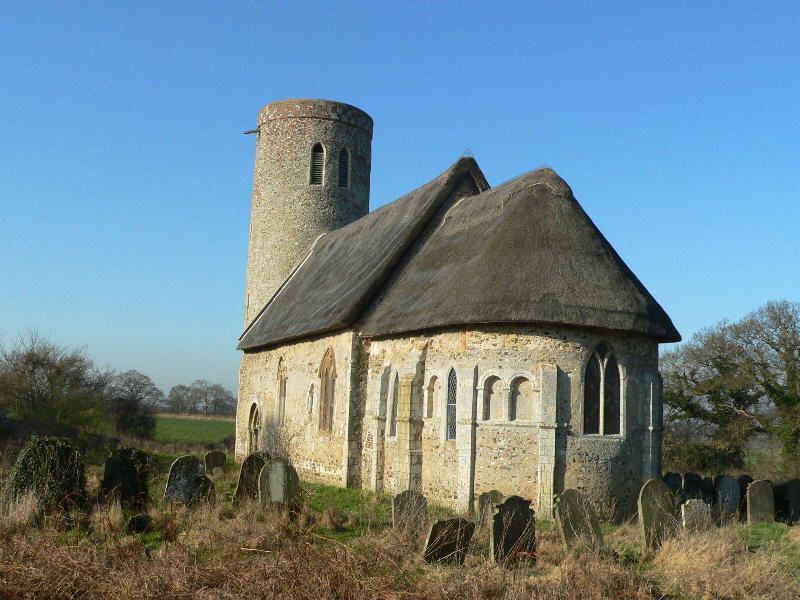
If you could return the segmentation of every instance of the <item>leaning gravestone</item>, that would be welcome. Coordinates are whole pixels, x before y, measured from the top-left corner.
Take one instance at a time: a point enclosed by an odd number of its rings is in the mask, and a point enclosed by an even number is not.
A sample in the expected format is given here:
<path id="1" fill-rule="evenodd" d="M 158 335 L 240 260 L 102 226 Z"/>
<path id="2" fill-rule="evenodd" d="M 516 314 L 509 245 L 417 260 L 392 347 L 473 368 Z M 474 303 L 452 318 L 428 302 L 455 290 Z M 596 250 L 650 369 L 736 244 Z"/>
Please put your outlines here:
<path id="1" fill-rule="evenodd" d="M 715 495 L 715 504 L 720 517 L 723 521 L 728 520 L 736 516 L 739 507 L 740 491 L 737 480 L 730 476 L 722 475 L 716 477 L 714 481 Z"/>
<path id="2" fill-rule="evenodd" d="M 82 453 L 75 443 L 65 438 L 33 436 L 22 449 L 8 478 L 8 488 L 12 498 L 19 498 L 31 493 L 38 501 L 39 509 L 48 510 L 62 504 L 74 504 L 82 502 L 86 495 L 85 466 Z"/>
<path id="3" fill-rule="evenodd" d="M 642 530 L 644 544 L 646 549 L 651 550 L 657 548 L 665 540 L 673 535 L 677 530 L 679 521 L 672 492 L 664 482 L 658 479 L 650 479 L 641 488 L 638 500 L 638 509 L 640 526 Z"/>
<path id="4" fill-rule="evenodd" d="M 265 453 L 258 452 L 248 455 L 241 465 L 236 489 L 233 498 L 233 504 L 237 505 L 246 499 L 254 499 L 258 498 L 259 484 L 259 476 L 264 466 L 269 458 Z"/>
<path id="5" fill-rule="evenodd" d="M 597 518 L 591 505 L 582 494 L 573 489 L 568 489 L 557 496 L 554 505 L 555 520 L 562 541 L 567 551 L 578 543 L 582 543 L 589 547 L 597 549 L 602 548 L 604 542 Z"/>
<path id="6" fill-rule="evenodd" d="M 700 499 L 690 499 L 681 506 L 682 524 L 684 529 L 690 531 L 702 531 L 710 528 L 712 524 L 711 506 Z"/>
<path id="7" fill-rule="evenodd" d="M 715 498 L 715 490 L 714 483 L 712 478 L 708 476 L 703 478 L 701 485 L 701 499 L 709 505 L 713 505 Z"/>
<path id="8" fill-rule="evenodd" d="M 164 496 L 164 501 L 176 500 L 190 506 L 201 500 L 213 497 L 214 493 L 214 485 L 205 474 L 204 466 L 198 458 L 190 455 L 185 455 L 175 460 L 170 468 L 169 474 Z"/>
<path id="9" fill-rule="evenodd" d="M 424 561 L 428 563 L 449 562 L 462 565 L 475 529 L 475 524 L 462 518 L 452 519 L 434 522 L 430 528 L 423 556 Z"/>
<path id="10" fill-rule="evenodd" d="M 505 496 L 498 490 L 490 490 L 490 491 L 482 493 L 478 496 L 478 510 L 479 522 L 481 525 L 486 522 L 489 517 L 493 514 L 496 505 L 502 502 Z"/>
<path id="11" fill-rule="evenodd" d="M 268 461 L 262 469 L 259 475 L 259 499 L 262 507 L 286 508 L 293 509 L 297 507 L 300 491 L 300 483 L 298 475 L 294 468 L 287 460 L 275 458 Z"/>
<path id="12" fill-rule="evenodd" d="M 768 481 L 762 480 L 751 482 L 747 489 L 747 524 L 764 523 L 774 522 L 774 500 L 772 484 Z"/>
<path id="13" fill-rule="evenodd" d="M 790 524 L 800 520 L 800 480 L 795 479 L 775 486 L 774 490 L 775 520 Z"/>
<path id="14" fill-rule="evenodd" d="M 214 450 L 206 453 L 204 459 L 206 471 L 208 473 L 213 473 L 213 469 L 219 468 L 226 472 L 227 468 L 227 457 L 225 452 Z"/>
<path id="15" fill-rule="evenodd" d="M 531 502 L 518 496 L 512 496 L 496 506 L 497 510 L 493 517 L 491 543 L 492 556 L 496 562 L 502 562 L 517 559 L 535 560 L 536 541 L 535 528 L 535 513 L 530 507 Z"/>
<path id="16" fill-rule="evenodd" d="M 392 501 L 392 519 L 393 527 L 399 528 L 404 527 L 418 529 L 422 526 L 427 523 L 427 500 L 423 494 L 410 490 L 406 490 L 396 495 Z"/>
<path id="17" fill-rule="evenodd" d="M 682 477 L 679 473 L 669 472 L 664 475 L 663 479 L 664 481 L 676 496 L 679 494 L 683 484 Z"/>
<path id="18" fill-rule="evenodd" d="M 102 494 L 108 497 L 112 495 L 116 496 L 123 507 L 139 511 L 144 510 L 148 503 L 148 484 L 151 473 L 151 468 L 149 456 L 146 452 L 133 448 L 118 448 L 110 453 L 105 461 L 104 474 L 100 489 Z"/>

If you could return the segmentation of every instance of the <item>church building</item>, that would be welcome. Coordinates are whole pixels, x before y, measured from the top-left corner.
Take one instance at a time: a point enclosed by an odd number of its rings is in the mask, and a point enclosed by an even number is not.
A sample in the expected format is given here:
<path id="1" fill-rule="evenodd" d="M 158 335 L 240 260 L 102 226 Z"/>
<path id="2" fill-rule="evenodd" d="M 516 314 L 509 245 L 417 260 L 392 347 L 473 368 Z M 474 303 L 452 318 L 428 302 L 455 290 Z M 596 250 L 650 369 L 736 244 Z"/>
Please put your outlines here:
<path id="1" fill-rule="evenodd" d="M 635 512 L 638 490 L 644 481 L 661 473 L 662 389 L 658 366 L 658 343 L 681 340 L 670 319 L 585 213 L 566 182 L 548 167 L 531 171 L 492 189 L 473 158 L 461 158 L 433 180 L 369 213 L 372 118 L 353 106 L 325 100 L 290 100 L 269 104 L 259 112 L 251 220 L 237 418 L 236 453 L 238 461 L 280 439 L 302 479 L 394 493 L 409 489 L 424 493 L 429 500 L 465 512 L 475 510 L 478 495 L 492 489 L 529 498 L 542 518 L 551 516 L 554 496 L 569 487 L 585 493 L 603 518 L 621 519 Z"/>

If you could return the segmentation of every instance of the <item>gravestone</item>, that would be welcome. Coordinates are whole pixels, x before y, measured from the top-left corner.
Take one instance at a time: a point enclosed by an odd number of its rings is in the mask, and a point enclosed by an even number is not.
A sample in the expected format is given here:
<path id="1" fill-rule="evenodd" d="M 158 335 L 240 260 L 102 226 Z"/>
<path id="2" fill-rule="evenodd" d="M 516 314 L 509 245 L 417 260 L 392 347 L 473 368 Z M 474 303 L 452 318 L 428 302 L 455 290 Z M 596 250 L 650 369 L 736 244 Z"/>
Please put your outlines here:
<path id="1" fill-rule="evenodd" d="M 582 494 L 573 489 L 568 489 L 557 496 L 554 506 L 555 519 L 562 542 L 567 550 L 571 548 L 578 543 L 582 543 L 591 548 L 600 549 L 604 544 L 603 538 L 597 518 L 591 505 Z"/>
<path id="2" fill-rule="evenodd" d="M 23 447 L 8 478 L 8 488 L 12 498 L 19 498 L 30 493 L 36 498 L 40 509 L 47 510 L 61 505 L 82 503 L 86 496 L 85 466 L 82 452 L 74 442 L 65 438 L 32 436 Z"/>
<path id="3" fill-rule="evenodd" d="M 682 523 L 685 530 L 692 531 L 702 531 L 710 528 L 712 524 L 711 506 L 700 499 L 690 499 L 681 506 Z"/>
<path id="4" fill-rule="evenodd" d="M 683 501 L 694 498 L 701 498 L 702 496 L 703 478 L 697 473 L 688 472 L 683 475 L 683 480 L 681 493 Z"/>
<path id="5" fill-rule="evenodd" d="M 478 498 L 478 510 L 479 522 L 482 526 L 494 512 L 495 506 L 503 501 L 504 496 L 499 490 L 491 490 L 487 492 L 481 493 Z"/>
<path id="6" fill-rule="evenodd" d="M 739 508 L 740 494 L 739 484 L 733 477 L 725 475 L 721 475 L 716 477 L 714 481 L 715 495 L 715 503 L 718 512 L 722 520 L 727 520 L 735 517 Z"/>
<path id="7" fill-rule="evenodd" d="M 407 527 L 416 529 L 419 528 L 427 523 L 427 500 L 424 495 L 412 490 L 407 490 L 398 494 L 393 498 L 392 505 L 392 519 L 393 527 Z"/>
<path id="8" fill-rule="evenodd" d="M 205 468 L 199 459 L 190 455 L 184 455 L 174 461 L 170 469 L 164 495 L 164 501 L 176 500 L 190 506 L 203 499 L 207 499 L 214 494 L 213 484 L 205 475 Z"/>
<path id="9" fill-rule="evenodd" d="M 300 482 L 297 472 L 289 462 L 280 458 L 275 458 L 268 461 L 262 469 L 259 476 L 259 499 L 262 507 L 287 508 L 293 510 L 298 507 L 300 492 Z"/>
<path id="10" fill-rule="evenodd" d="M 752 477 L 746 475 L 740 475 L 737 480 L 740 488 L 740 502 L 739 506 L 740 514 L 742 519 L 746 519 L 747 511 L 747 498 L 746 494 L 747 488 L 753 481 Z"/>
<path id="11" fill-rule="evenodd" d="M 100 489 L 104 496 L 114 496 L 118 498 L 122 507 L 140 511 L 144 510 L 148 503 L 148 484 L 151 474 L 151 466 L 147 453 L 134 448 L 118 448 L 110 453 L 105 461 L 104 474 Z"/>
<path id="12" fill-rule="evenodd" d="M 491 552 L 494 559 L 497 563 L 513 560 L 535 560 L 536 541 L 535 528 L 535 513 L 530 507 L 531 501 L 517 496 L 511 496 L 503 502 L 497 505 L 492 521 Z"/>
<path id="13" fill-rule="evenodd" d="M 676 496 L 680 493 L 683 483 L 682 476 L 678 473 L 673 472 L 669 472 L 664 475 L 663 479 L 664 481 Z"/>
<path id="14" fill-rule="evenodd" d="M 764 523 L 774 522 L 774 500 L 772 484 L 768 481 L 762 480 L 752 481 L 748 487 L 746 492 L 747 502 L 747 524 Z"/>
<path id="15" fill-rule="evenodd" d="M 204 458 L 206 471 L 208 473 L 213 473 L 213 469 L 220 468 L 224 471 L 227 471 L 227 457 L 225 452 L 214 450 L 206 453 Z"/>
<path id="16" fill-rule="evenodd" d="M 701 498 L 705 503 L 709 505 L 713 505 L 715 500 L 715 490 L 714 483 L 712 478 L 708 476 L 703 478 L 701 486 Z"/>
<path id="17" fill-rule="evenodd" d="M 448 562 L 462 565 L 475 529 L 475 524 L 462 518 L 457 518 L 434 522 L 430 528 L 423 556 L 424 561 L 428 563 Z"/>
<path id="18" fill-rule="evenodd" d="M 639 521 L 643 536 L 643 542 L 646 549 L 651 550 L 657 548 L 662 542 L 676 533 L 679 523 L 673 495 L 669 487 L 659 479 L 650 479 L 641 488 L 638 500 Z"/>
<path id="19" fill-rule="evenodd" d="M 236 488 L 233 498 L 233 504 L 237 505 L 246 499 L 257 499 L 259 490 L 259 478 L 261 471 L 269 458 L 265 453 L 257 452 L 247 456 L 241 465 Z"/>
<path id="20" fill-rule="evenodd" d="M 800 480 L 794 479 L 775 487 L 774 491 L 775 505 L 775 519 L 790 524 L 800 521 Z"/>

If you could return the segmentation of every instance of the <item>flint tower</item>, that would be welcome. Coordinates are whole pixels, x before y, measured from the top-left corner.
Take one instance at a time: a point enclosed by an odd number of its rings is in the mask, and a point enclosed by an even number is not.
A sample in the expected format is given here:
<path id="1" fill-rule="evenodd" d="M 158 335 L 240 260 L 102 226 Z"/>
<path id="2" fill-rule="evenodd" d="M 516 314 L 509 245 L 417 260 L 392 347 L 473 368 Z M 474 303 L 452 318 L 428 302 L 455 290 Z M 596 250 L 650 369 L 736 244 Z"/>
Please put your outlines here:
<path id="1" fill-rule="evenodd" d="M 245 309 L 245 326 L 250 324 L 306 254 L 317 237 L 359 219 L 368 212 L 373 121 L 370 116 L 356 107 L 335 101 L 298 99 L 275 102 L 267 105 L 259 112 L 249 240 Z"/>

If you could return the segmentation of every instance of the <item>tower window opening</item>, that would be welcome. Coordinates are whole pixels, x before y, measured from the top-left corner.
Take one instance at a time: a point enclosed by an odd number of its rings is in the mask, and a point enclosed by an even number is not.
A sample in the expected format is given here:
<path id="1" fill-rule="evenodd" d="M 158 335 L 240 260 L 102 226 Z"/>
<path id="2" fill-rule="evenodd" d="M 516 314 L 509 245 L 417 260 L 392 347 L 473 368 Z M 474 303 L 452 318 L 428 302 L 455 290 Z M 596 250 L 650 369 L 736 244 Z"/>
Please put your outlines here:
<path id="1" fill-rule="evenodd" d="M 346 188 L 349 187 L 350 163 L 350 154 L 348 148 L 342 148 L 339 154 L 338 165 L 338 186 Z"/>
<path id="2" fill-rule="evenodd" d="M 325 151 L 322 144 L 318 143 L 313 146 L 311 154 L 311 166 L 309 183 L 312 185 L 322 185 L 324 174 Z"/>
<path id="3" fill-rule="evenodd" d="M 457 415 L 456 408 L 457 380 L 455 370 L 451 369 L 448 376 L 447 404 L 446 421 L 446 440 L 455 440 L 457 433 L 456 421 Z"/>

